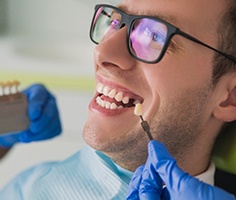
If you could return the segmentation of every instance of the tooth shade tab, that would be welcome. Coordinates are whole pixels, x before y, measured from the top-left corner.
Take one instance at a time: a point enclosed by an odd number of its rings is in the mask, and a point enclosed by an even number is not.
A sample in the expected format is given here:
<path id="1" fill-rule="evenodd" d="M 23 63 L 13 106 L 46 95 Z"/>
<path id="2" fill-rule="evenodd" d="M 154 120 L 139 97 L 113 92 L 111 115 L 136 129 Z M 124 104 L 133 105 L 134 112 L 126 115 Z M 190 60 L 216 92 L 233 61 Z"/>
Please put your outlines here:
<path id="1" fill-rule="evenodd" d="M 136 116 L 141 116 L 142 114 L 142 104 L 141 103 L 137 103 L 135 106 L 134 113 Z"/>

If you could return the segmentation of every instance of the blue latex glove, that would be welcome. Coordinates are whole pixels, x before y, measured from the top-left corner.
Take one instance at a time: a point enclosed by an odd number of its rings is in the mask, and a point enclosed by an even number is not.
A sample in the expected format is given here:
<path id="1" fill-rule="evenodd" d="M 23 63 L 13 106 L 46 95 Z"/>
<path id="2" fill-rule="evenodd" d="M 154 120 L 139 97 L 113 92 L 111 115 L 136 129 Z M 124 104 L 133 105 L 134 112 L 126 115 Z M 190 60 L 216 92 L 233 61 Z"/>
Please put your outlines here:
<path id="1" fill-rule="evenodd" d="M 22 92 L 26 94 L 28 101 L 28 115 L 30 120 L 30 124 L 29 129 L 15 134 L 5 135 L 0 136 L 0 147 L 9 148 L 13 146 L 14 144 L 19 142 L 26 143 L 33 141 L 38 141 L 48 139 L 54 137 L 58 135 L 62 132 L 61 124 L 58 110 L 55 97 L 51 94 L 49 92 L 44 86 L 39 84 L 36 84 L 31 86 L 27 89 Z"/>
<path id="2" fill-rule="evenodd" d="M 148 149 L 149 155 L 146 164 L 143 166 L 138 168 L 135 172 L 129 186 L 129 194 L 126 200 L 133 200 L 142 199 L 149 200 L 156 199 L 154 200 L 162 199 L 167 200 L 171 199 L 176 200 L 188 200 L 192 199 L 205 200 L 234 200 L 236 199 L 234 195 L 232 195 L 221 189 L 202 182 L 195 178 L 184 172 L 177 166 L 176 161 L 169 153 L 163 144 L 153 140 L 149 142 Z M 163 188 L 163 182 L 167 185 Z"/>

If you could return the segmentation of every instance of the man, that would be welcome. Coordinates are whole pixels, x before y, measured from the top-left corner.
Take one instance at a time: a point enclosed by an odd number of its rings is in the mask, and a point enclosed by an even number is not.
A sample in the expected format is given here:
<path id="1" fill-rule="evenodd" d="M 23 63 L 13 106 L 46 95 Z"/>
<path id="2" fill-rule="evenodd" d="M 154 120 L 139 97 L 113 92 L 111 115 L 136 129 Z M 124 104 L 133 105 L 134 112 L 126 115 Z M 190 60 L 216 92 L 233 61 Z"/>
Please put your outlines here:
<path id="1" fill-rule="evenodd" d="M 60 163 L 51 163 L 38 166 L 25 172 L 3 190 L 0 197 L 6 197 L 6 193 L 10 199 L 125 199 L 128 185 L 133 171 L 138 167 L 146 162 L 148 138 L 144 133 L 140 125 L 140 119 L 132 113 L 136 102 L 142 103 L 144 113 L 143 118 L 149 122 L 153 138 L 165 144 L 170 154 L 174 156 L 181 171 L 175 177 L 181 180 L 182 170 L 193 176 L 187 176 L 195 183 L 188 186 L 192 188 L 200 184 L 194 176 L 211 185 L 215 167 L 211 164 L 211 152 L 216 138 L 225 122 L 230 122 L 236 119 L 235 95 L 236 91 L 236 74 L 234 70 L 236 60 L 234 43 L 235 29 L 232 13 L 235 13 L 235 2 L 231 0 L 190 1 L 186 0 L 171 1 L 167 0 L 123 0 L 118 9 L 107 5 L 97 5 L 91 28 L 91 38 L 97 45 L 94 52 L 95 77 L 97 85 L 96 93 L 89 106 L 89 116 L 83 131 L 83 136 L 88 146 L 67 160 Z M 148 159 L 147 163 L 138 175 L 147 171 L 149 176 L 156 175 L 152 180 L 157 181 L 152 188 L 158 188 L 155 198 L 161 198 L 163 180 L 159 176 L 159 158 L 154 160 L 156 153 Z M 219 197 L 233 199 L 233 196 L 206 184 L 208 189 L 200 192 L 208 194 L 216 190 Z M 174 197 L 175 198 L 187 191 L 186 187 L 178 192 L 166 185 L 168 192 L 164 198 Z M 139 180 L 131 189 L 134 199 L 142 198 Z M 151 147 L 152 151 L 160 150 L 165 155 L 164 159 L 173 160 L 171 156 L 165 156 L 166 149 Z M 198 199 L 192 192 L 188 197 Z M 152 168 L 156 160 L 158 168 Z M 146 181 L 146 177 L 142 175 L 141 179 Z M 156 172 L 150 172 L 150 167 Z M 139 17 L 144 15 L 149 17 Z"/>

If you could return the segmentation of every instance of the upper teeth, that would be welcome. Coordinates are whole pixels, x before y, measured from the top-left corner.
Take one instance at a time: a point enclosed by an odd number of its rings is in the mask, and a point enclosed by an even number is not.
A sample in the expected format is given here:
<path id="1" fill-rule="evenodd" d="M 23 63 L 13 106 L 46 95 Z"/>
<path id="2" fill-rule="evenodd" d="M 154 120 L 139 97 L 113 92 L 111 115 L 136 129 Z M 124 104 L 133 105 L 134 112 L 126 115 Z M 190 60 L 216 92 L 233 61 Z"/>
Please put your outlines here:
<path id="1" fill-rule="evenodd" d="M 115 89 L 110 88 L 101 83 L 98 83 L 96 89 L 98 93 L 103 94 L 103 95 L 116 100 L 118 102 L 123 102 L 124 104 L 128 104 L 130 100 L 131 99 L 122 92 L 120 90 L 119 92 Z M 123 108 L 123 106 L 117 106 L 115 103 L 111 103 L 107 101 L 100 99 L 102 98 L 98 96 L 96 100 L 99 105 L 103 107 L 108 109 L 112 109 Z M 133 103 L 137 103 L 139 101 L 136 101 Z"/>

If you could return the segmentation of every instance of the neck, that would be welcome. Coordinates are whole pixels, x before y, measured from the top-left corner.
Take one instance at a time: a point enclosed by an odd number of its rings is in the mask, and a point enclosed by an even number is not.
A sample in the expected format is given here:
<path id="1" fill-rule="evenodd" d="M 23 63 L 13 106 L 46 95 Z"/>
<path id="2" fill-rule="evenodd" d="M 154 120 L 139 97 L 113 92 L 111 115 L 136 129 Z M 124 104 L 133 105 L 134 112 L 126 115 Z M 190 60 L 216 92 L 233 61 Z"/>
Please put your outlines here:
<path id="1" fill-rule="evenodd" d="M 120 153 L 120 154 L 116 152 L 115 154 L 111 153 L 104 153 L 108 156 L 111 157 L 114 162 L 121 167 L 128 170 L 133 172 L 140 166 L 144 164 L 145 164 L 147 157 L 147 151 L 146 154 L 142 156 L 138 155 L 137 156 L 132 153 L 124 154 L 125 153 Z M 140 159 L 137 159 L 138 158 Z"/>

